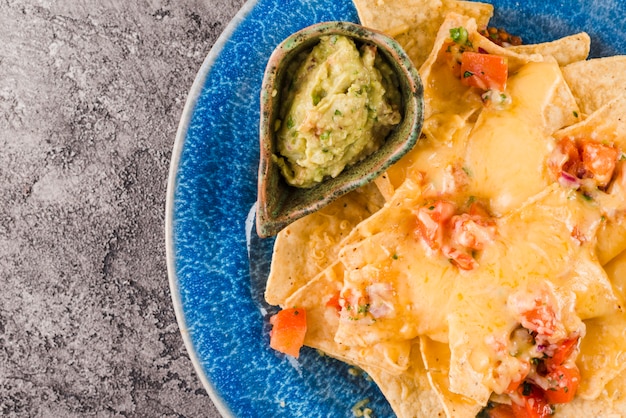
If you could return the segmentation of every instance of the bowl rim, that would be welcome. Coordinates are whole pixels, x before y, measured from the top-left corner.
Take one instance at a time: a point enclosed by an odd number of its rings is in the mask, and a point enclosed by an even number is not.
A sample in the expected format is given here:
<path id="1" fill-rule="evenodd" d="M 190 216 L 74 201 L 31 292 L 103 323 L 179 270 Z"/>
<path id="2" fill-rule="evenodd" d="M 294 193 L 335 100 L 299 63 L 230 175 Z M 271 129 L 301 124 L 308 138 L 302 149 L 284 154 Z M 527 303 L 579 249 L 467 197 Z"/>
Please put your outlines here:
<path id="1" fill-rule="evenodd" d="M 381 173 L 414 147 L 420 136 L 423 123 L 424 111 L 423 86 L 420 75 L 408 55 L 396 40 L 381 32 L 356 23 L 344 21 L 326 21 L 311 25 L 293 33 L 278 44 L 268 60 L 261 87 L 259 140 L 260 156 L 257 184 L 257 207 L 256 226 L 257 234 L 262 237 L 272 236 L 294 221 L 327 205 L 339 197 L 374 180 Z M 381 52 L 394 69 L 399 80 L 403 102 L 403 119 L 389 135 L 382 146 L 365 160 L 347 167 L 336 177 L 327 179 L 321 183 L 308 189 L 299 189 L 286 183 L 271 161 L 271 157 L 274 153 L 274 140 L 273 129 L 277 102 L 280 96 L 280 86 L 286 67 L 305 50 L 312 49 L 322 36 L 345 35 L 359 42 L 374 44 Z M 373 165 L 364 173 L 356 175 L 355 170 L 370 163 Z M 272 197 L 269 193 L 281 189 L 291 192 Z M 402 135 L 403 141 L 396 140 L 397 135 Z M 380 160 L 378 164 L 374 164 L 374 159 Z M 394 149 L 390 149 L 391 145 L 397 145 Z"/>

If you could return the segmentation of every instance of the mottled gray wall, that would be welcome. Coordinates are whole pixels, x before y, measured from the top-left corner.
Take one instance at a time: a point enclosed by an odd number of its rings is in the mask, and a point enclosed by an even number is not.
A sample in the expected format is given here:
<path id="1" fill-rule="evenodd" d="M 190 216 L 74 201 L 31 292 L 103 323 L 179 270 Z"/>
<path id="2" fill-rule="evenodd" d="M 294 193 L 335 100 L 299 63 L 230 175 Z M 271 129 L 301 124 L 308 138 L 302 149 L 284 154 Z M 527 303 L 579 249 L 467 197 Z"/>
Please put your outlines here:
<path id="1" fill-rule="evenodd" d="M 183 345 L 174 316 L 167 280 L 164 241 L 164 211 L 167 176 L 175 132 L 188 91 L 202 62 L 217 37 L 242 5 L 244 0 L 58 1 L 2 0 L 0 8 L 0 413 L 13 416 L 67 417 L 90 416 L 218 416 L 194 372 Z"/>

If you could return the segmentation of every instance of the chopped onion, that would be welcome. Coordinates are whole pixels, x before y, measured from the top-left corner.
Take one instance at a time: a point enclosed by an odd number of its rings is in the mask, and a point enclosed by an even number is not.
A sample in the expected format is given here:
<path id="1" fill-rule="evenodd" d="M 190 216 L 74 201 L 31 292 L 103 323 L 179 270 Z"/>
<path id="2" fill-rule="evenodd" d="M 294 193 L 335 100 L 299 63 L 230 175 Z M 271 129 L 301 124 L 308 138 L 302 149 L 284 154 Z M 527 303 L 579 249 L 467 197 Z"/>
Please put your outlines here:
<path id="1" fill-rule="evenodd" d="M 561 186 L 574 189 L 578 189 L 580 186 L 580 179 L 565 171 L 561 171 L 558 181 Z"/>

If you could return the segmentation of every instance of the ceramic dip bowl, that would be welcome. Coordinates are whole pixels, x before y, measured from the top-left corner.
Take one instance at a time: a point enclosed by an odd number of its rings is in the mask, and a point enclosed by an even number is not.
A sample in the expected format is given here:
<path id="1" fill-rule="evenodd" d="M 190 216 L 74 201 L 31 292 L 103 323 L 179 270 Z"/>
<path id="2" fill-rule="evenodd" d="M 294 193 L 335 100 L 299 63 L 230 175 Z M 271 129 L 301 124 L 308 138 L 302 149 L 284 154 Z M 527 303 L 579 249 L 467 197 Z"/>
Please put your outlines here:
<path id="1" fill-rule="evenodd" d="M 261 110 L 260 131 L 260 159 L 258 175 L 258 195 L 256 221 L 257 232 L 260 237 L 273 236 L 290 223 L 325 206 L 341 196 L 375 179 L 413 148 L 420 136 L 423 122 L 423 88 L 419 74 L 399 44 L 386 35 L 353 23 L 336 21 L 320 23 L 301 30 L 288 37 L 273 52 L 268 62 L 262 85 L 260 101 Z M 294 187 L 286 181 L 273 155 L 277 154 L 276 135 L 280 109 L 283 98 L 281 94 L 285 83 L 290 83 L 288 68 L 296 59 L 302 59 L 303 52 L 312 50 L 320 41 L 320 37 L 329 35 L 343 35 L 353 39 L 357 46 L 365 44 L 374 45 L 380 55 L 396 74 L 401 98 L 400 114 L 402 119 L 387 136 L 381 146 L 366 158 L 347 166 L 335 177 L 329 177 L 309 188 Z"/>

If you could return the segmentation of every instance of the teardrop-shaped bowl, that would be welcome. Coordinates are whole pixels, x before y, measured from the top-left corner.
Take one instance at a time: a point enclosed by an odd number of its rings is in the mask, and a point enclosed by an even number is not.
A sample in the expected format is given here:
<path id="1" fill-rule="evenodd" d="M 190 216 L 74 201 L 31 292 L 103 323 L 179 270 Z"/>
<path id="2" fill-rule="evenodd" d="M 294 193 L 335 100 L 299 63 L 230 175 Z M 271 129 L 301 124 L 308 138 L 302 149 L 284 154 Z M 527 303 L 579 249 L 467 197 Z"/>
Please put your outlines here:
<path id="1" fill-rule="evenodd" d="M 261 237 L 273 236 L 290 223 L 327 205 L 339 197 L 373 180 L 414 147 L 421 134 L 423 119 L 423 87 L 418 72 L 400 45 L 393 39 L 381 33 L 350 22 L 333 21 L 316 24 L 298 31 L 279 44 L 270 57 L 263 79 L 260 101 L 261 109 L 260 132 L 260 161 L 258 175 L 258 195 L 256 220 L 257 234 Z M 336 177 L 327 179 L 311 188 L 299 188 L 291 186 L 286 182 L 272 156 L 276 152 L 275 125 L 280 107 L 283 82 L 288 82 L 287 68 L 292 61 L 300 56 L 303 51 L 311 50 L 325 35 L 342 35 L 352 38 L 358 44 L 365 43 L 375 45 L 381 55 L 396 73 L 399 83 L 402 101 L 401 106 L 402 120 L 387 137 L 381 147 L 364 160 L 347 167 Z"/>

